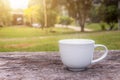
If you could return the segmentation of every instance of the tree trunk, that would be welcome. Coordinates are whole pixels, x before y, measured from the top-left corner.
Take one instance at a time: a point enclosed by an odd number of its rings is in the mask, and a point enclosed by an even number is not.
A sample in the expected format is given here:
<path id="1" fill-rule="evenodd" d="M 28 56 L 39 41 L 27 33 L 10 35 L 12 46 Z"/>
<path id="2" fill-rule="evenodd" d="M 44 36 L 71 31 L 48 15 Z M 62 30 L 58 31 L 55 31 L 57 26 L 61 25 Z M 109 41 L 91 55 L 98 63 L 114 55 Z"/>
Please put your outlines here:
<path id="1" fill-rule="evenodd" d="M 33 22 L 33 16 L 31 16 L 30 26 L 32 26 Z"/>
<path id="2" fill-rule="evenodd" d="M 47 9 L 46 4 L 46 0 L 43 0 L 44 10 L 44 27 L 47 27 Z"/>
<path id="3" fill-rule="evenodd" d="M 85 24 L 85 19 L 84 20 L 83 18 L 78 20 L 79 22 L 79 24 L 81 28 L 81 32 L 82 32 L 86 31 L 84 30 Z"/>
<path id="4" fill-rule="evenodd" d="M 81 27 L 81 32 L 84 32 L 84 24 L 83 24 L 79 27 Z"/>
<path id="5" fill-rule="evenodd" d="M 118 19 L 118 30 L 120 30 L 120 19 Z"/>
<path id="6" fill-rule="evenodd" d="M 118 28 L 120 31 L 120 15 L 119 13 L 118 16 Z M 120 14 L 120 1 L 120 0 L 118 2 L 118 8 Z"/>

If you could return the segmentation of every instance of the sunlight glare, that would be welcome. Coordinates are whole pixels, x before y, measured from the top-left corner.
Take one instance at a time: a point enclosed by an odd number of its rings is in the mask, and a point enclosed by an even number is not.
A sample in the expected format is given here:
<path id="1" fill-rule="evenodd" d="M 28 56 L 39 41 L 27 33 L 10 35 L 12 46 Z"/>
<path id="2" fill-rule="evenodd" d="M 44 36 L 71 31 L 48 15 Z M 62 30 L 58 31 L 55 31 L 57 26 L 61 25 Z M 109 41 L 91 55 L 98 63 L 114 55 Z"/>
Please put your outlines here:
<path id="1" fill-rule="evenodd" d="M 28 0 L 9 0 L 10 2 L 11 8 L 14 9 L 24 9 L 28 7 Z"/>

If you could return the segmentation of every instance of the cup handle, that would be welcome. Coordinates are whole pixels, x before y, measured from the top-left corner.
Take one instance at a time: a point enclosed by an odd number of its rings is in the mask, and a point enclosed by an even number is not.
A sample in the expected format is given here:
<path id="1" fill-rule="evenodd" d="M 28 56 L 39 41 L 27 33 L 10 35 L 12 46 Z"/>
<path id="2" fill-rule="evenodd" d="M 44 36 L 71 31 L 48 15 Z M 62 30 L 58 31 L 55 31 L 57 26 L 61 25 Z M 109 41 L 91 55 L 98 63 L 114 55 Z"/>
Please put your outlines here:
<path id="1" fill-rule="evenodd" d="M 106 57 L 108 53 L 108 50 L 106 46 L 100 44 L 96 44 L 95 47 L 95 48 L 98 47 L 103 47 L 105 49 L 105 53 L 99 58 L 91 61 L 93 62 L 91 63 L 95 63 L 100 61 Z"/>

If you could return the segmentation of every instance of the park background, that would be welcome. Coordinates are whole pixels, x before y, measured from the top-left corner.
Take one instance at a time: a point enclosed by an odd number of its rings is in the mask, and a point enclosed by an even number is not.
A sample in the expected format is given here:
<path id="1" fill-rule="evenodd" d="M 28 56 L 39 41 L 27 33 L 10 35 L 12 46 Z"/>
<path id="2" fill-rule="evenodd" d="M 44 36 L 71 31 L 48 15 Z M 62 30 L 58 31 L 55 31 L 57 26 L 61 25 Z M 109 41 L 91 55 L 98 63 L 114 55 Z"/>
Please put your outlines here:
<path id="1" fill-rule="evenodd" d="M 8 52 L 21 51 L 26 52 L 30 51 L 34 52 L 41 51 L 57 51 L 59 50 L 58 45 L 58 41 L 62 39 L 79 38 L 79 39 L 83 38 L 88 39 L 92 39 L 96 41 L 96 43 L 103 44 L 107 46 L 109 50 L 119 50 L 120 48 L 120 1 L 118 0 L 0 0 L 0 52 Z"/>

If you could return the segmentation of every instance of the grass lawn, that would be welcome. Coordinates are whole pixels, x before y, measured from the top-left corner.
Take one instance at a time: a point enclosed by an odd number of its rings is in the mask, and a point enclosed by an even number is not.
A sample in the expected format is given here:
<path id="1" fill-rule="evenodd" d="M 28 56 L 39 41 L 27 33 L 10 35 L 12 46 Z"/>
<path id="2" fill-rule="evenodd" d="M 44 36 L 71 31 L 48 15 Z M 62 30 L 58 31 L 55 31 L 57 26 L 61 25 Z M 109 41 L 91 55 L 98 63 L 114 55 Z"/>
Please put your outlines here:
<path id="1" fill-rule="evenodd" d="M 86 28 L 91 29 L 95 31 L 101 31 L 101 25 L 97 23 L 88 23 L 87 25 L 86 23 Z M 110 28 L 108 24 L 104 23 L 106 29 L 109 29 Z M 114 29 L 118 28 L 118 24 L 116 23 L 114 28 L 112 29 Z"/>
<path id="2" fill-rule="evenodd" d="M 36 28 L 24 27 L 17 26 L 15 27 L 5 27 L 0 29 L 0 52 L 4 52 L 21 51 L 34 51 L 32 52 L 37 51 L 56 51 L 60 50 L 58 48 L 58 41 L 62 39 L 77 38 L 81 38 L 94 39 L 96 42 L 97 43 L 106 45 L 108 48 L 108 49 L 113 50 L 113 49 L 116 50 L 120 49 L 120 31 L 107 31 L 91 32 L 86 32 L 82 33 L 80 32 L 76 32 L 70 29 L 54 28 L 53 31 L 50 31 L 50 29 L 46 29 L 44 30 Z"/>

